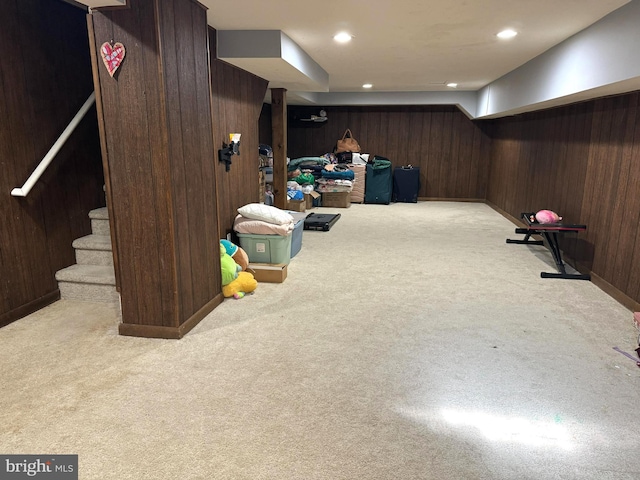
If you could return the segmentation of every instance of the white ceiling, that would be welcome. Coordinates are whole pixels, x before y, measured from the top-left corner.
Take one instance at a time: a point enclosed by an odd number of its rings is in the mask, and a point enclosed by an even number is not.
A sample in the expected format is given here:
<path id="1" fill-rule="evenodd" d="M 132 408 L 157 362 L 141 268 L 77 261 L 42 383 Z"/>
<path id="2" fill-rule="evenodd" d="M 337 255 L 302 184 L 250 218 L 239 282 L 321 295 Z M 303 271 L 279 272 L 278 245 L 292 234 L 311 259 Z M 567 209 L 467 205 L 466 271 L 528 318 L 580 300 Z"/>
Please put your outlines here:
<path id="1" fill-rule="evenodd" d="M 433 91 L 446 90 L 445 82 L 456 82 L 461 90 L 477 90 L 595 22 L 612 11 L 626 4 L 628 0 L 333 0 L 312 1 L 303 0 L 199 0 L 208 7 L 208 24 L 219 30 L 281 30 L 295 42 L 329 74 L 329 92 L 349 92 L 362 91 L 362 83 L 372 83 L 375 91 Z M 348 45 L 340 45 L 332 40 L 333 34 L 345 30 L 355 36 Z M 520 34 L 509 42 L 498 39 L 495 34 L 506 28 L 516 29 Z M 277 86 L 287 86 L 285 78 L 276 80 Z M 242 67 L 251 70 L 250 60 L 244 60 Z"/>
<path id="2" fill-rule="evenodd" d="M 208 24 L 218 30 L 280 30 L 294 42 L 328 73 L 328 92 L 361 92 L 363 83 L 373 83 L 373 92 L 435 92 L 448 90 L 446 82 L 456 82 L 458 91 L 475 91 L 506 74 L 626 4 L 628 0 L 323 0 L 198 0 L 207 7 Z M 271 88 L 278 87 L 287 88 L 289 94 L 310 90 L 300 83 L 300 72 L 277 63 L 270 64 L 263 58 L 224 59 L 269 80 Z M 354 39 L 344 46 L 334 42 L 331 36 L 340 31 L 349 31 Z M 516 29 L 520 34 L 510 40 L 500 40 L 494 34 L 506 28 Z M 121 3 L 125 0 L 79 0 L 90 7 Z"/>

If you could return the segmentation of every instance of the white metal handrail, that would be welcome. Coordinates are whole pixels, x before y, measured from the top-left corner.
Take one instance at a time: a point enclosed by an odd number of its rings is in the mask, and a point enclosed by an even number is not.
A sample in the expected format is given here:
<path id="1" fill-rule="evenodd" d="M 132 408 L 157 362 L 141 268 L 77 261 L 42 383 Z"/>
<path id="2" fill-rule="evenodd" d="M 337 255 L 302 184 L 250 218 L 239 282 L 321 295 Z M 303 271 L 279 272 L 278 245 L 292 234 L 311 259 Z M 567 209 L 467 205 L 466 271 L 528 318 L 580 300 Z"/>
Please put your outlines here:
<path id="1" fill-rule="evenodd" d="M 92 93 L 47 153 L 33 172 L 29 177 L 21 188 L 14 188 L 11 192 L 11 196 L 22 197 L 26 197 L 36 183 L 72 133 L 95 101 L 95 92 Z"/>

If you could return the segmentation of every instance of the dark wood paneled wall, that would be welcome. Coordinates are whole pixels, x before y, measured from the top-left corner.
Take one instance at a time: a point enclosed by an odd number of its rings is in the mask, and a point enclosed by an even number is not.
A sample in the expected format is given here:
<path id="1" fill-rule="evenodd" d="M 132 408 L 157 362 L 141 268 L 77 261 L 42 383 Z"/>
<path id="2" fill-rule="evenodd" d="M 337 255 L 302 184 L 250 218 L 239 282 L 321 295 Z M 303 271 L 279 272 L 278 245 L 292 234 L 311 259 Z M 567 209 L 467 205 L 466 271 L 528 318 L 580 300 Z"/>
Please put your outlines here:
<path id="1" fill-rule="evenodd" d="M 587 224 L 588 228 L 586 234 L 566 239 L 562 246 L 566 253 L 586 269 L 623 294 L 621 301 L 631 308 L 638 308 L 640 300 L 640 242 L 636 241 L 640 233 L 640 116 L 640 92 L 605 98 L 555 109 L 494 121 L 491 126 L 493 133 L 490 179 L 487 200 L 508 214 L 517 218 L 521 212 L 547 208 L 559 212 L 567 222 Z"/>
<path id="2" fill-rule="evenodd" d="M 11 197 L 10 190 L 23 184 L 77 112 L 93 90 L 87 31 L 84 11 L 59 0 L 3 0 L 0 4 L 0 50 L 3 54 L 0 67 L 0 219 L 0 327 L 60 297 L 54 272 L 75 262 L 72 240 L 91 232 L 88 211 L 104 205 L 103 178 L 95 108 L 91 109 L 26 199 Z"/>
<path id="3" fill-rule="evenodd" d="M 290 158 L 321 155 L 332 151 L 338 139 L 348 127 L 361 146 L 362 152 L 385 157 L 391 160 L 394 167 L 410 164 L 421 168 L 421 186 L 419 197 L 426 198 L 459 199 L 476 199 L 481 200 L 485 199 L 490 150 L 490 138 L 455 106 L 434 106 L 329 107 L 325 109 L 329 120 L 323 124 L 308 124 L 298 120 L 318 113 L 319 107 L 299 107 L 289 106 L 288 153 Z"/>
<path id="4" fill-rule="evenodd" d="M 129 0 L 127 8 L 105 9 L 89 16 L 96 51 L 104 41 L 122 41 L 127 51 L 126 58 L 112 79 L 98 58 L 94 58 L 103 124 L 103 137 L 112 227 L 117 245 L 118 278 L 122 302 L 123 321 L 119 331 L 126 335 L 180 337 L 222 300 L 217 227 L 218 223 L 210 101 L 208 39 L 206 12 L 199 3 L 191 0 Z"/>
<path id="5" fill-rule="evenodd" d="M 259 138 L 258 124 L 268 84 L 266 80 L 230 65 L 216 58 L 216 30 L 209 28 L 211 59 L 211 79 L 214 146 L 216 158 L 219 218 L 219 238 L 225 238 L 232 230 L 233 222 L 237 214 L 237 209 L 245 204 L 259 201 L 259 182 L 258 173 L 259 159 L 258 146 L 260 142 Z M 229 133 L 241 133 L 240 154 L 232 156 L 232 166 L 226 172 L 224 163 L 218 163 L 217 154 L 223 143 L 229 143 Z"/>

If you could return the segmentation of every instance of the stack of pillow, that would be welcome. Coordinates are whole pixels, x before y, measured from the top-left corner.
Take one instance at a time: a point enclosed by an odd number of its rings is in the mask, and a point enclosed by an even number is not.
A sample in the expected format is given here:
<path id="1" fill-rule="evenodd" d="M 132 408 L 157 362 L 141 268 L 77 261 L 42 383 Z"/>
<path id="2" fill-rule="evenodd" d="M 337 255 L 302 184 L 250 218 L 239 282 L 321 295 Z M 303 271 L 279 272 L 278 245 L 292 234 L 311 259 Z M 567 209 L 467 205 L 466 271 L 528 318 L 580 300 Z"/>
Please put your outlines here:
<path id="1" fill-rule="evenodd" d="M 287 212 L 272 206 L 258 203 L 250 203 L 238 209 L 238 214 L 234 221 L 233 228 L 235 232 L 243 234 L 248 234 L 271 235 L 275 234 L 283 236 L 291 235 L 294 229 L 295 224 L 292 215 Z"/>

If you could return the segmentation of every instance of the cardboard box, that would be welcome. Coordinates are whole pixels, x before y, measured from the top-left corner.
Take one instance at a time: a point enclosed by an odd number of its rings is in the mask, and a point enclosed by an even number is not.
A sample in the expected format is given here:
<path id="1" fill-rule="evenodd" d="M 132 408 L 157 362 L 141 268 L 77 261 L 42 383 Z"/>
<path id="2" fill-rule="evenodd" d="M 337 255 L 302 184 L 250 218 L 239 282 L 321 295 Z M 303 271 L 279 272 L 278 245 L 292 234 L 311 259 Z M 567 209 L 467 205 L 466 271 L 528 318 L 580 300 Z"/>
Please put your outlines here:
<path id="1" fill-rule="evenodd" d="M 255 279 L 259 282 L 272 283 L 283 283 L 287 276 L 287 264 L 277 264 L 255 263 L 249 263 L 247 270 L 248 272 L 253 274 Z"/>
<path id="2" fill-rule="evenodd" d="M 307 209 L 311 209 L 317 206 L 319 206 L 321 194 L 315 191 L 313 191 L 308 194 L 304 195 L 306 203 L 306 207 Z"/>
<path id="3" fill-rule="evenodd" d="M 287 209 L 290 210 L 297 212 L 305 212 L 306 208 L 306 204 L 305 200 L 294 200 L 288 199 L 288 204 Z"/>
<path id="4" fill-rule="evenodd" d="M 328 192 L 322 194 L 322 206 L 325 207 L 350 208 L 351 204 L 351 192 Z"/>

